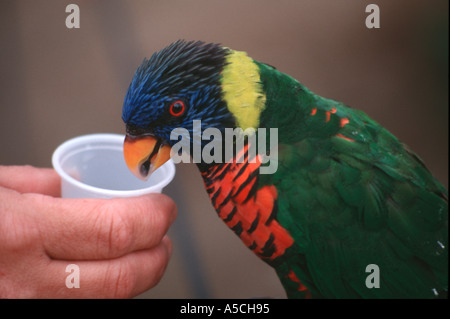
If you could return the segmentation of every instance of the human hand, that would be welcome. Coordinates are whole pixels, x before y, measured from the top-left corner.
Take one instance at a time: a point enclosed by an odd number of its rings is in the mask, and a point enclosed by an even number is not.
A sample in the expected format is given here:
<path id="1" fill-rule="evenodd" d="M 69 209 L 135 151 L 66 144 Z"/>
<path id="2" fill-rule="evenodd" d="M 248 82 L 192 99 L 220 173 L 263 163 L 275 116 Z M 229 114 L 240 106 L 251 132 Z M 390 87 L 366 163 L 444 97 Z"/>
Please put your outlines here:
<path id="1" fill-rule="evenodd" d="M 164 272 L 171 254 L 172 247 L 170 239 L 165 235 L 176 216 L 176 206 L 170 198 L 161 194 L 151 194 L 133 198 L 101 199 L 60 199 L 60 179 L 54 170 L 22 166 L 0 166 L 0 298 L 129 298 L 144 292 L 158 283 Z M 65 279 L 71 274 L 65 270 L 70 263 L 79 266 L 79 288 L 67 288 Z"/>

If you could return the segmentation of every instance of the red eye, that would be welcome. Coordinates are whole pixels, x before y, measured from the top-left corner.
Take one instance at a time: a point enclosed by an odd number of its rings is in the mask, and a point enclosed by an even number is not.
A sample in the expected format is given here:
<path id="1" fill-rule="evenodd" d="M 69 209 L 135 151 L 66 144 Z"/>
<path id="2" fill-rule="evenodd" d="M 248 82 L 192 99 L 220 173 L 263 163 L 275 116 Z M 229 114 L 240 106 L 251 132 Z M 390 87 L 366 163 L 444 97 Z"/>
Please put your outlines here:
<path id="1" fill-rule="evenodd" d="M 177 117 L 183 114 L 185 110 L 185 105 L 182 101 L 178 100 L 177 100 L 170 105 L 170 109 L 169 110 L 171 115 Z"/>

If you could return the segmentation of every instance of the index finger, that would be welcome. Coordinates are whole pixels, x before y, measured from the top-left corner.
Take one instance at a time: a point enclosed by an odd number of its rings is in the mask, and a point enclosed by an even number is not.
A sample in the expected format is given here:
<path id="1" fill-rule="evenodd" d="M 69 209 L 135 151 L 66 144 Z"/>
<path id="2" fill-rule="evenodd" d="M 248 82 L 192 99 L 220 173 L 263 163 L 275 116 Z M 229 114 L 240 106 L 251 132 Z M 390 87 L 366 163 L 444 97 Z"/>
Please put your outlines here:
<path id="1" fill-rule="evenodd" d="M 158 245 L 176 217 L 176 206 L 170 198 L 162 194 L 151 194 L 138 197 L 128 198 L 102 199 L 69 199 L 55 198 L 30 194 L 38 208 L 38 221 L 39 229 L 46 253 L 54 259 L 86 260 L 107 259 L 119 257 L 136 250 L 152 248 Z"/>

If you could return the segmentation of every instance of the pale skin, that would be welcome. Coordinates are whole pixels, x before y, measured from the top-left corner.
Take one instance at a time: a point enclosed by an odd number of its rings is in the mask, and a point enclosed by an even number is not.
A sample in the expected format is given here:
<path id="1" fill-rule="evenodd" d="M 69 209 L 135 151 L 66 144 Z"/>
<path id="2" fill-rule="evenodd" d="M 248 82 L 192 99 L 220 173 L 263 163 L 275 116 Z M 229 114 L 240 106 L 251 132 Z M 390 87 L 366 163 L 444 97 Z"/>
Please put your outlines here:
<path id="1" fill-rule="evenodd" d="M 176 206 L 170 198 L 161 194 L 151 194 L 133 198 L 113 199 L 60 199 L 60 179 L 54 170 L 27 166 L 0 166 L 0 298 L 128 298 L 133 297 L 153 287 L 159 282 L 165 270 L 172 251 L 172 244 L 166 233 L 176 217 Z M 66 279 L 68 275 L 65 268 L 70 264 L 79 265 L 80 275 L 80 288 L 66 288 Z"/>

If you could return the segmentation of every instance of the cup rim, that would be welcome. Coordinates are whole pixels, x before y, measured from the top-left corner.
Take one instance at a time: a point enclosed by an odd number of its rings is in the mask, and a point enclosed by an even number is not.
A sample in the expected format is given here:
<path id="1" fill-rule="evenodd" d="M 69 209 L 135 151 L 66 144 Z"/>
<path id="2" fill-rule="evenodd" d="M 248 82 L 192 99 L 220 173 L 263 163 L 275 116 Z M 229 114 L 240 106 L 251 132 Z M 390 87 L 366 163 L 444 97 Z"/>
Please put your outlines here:
<path id="1" fill-rule="evenodd" d="M 173 180 L 175 173 L 175 166 L 171 158 L 158 169 L 166 169 L 167 173 L 161 181 L 148 187 L 131 190 L 117 190 L 100 188 L 86 184 L 77 180 L 65 172 L 60 164 L 61 157 L 69 148 L 73 148 L 80 145 L 84 145 L 88 142 L 92 142 L 94 140 L 97 142 L 103 142 L 123 143 L 126 135 L 111 133 L 97 133 L 93 134 L 88 134 L 75 137 L 67 140 L 59 145 L 52 154 L 52 163 L 53 167 L 60 177 L 69 183 L 85 191 L 101 195 L 123 197 L 129 197 L 138 196 L 150 193 L 154 190 L 161 190 Z"/>

